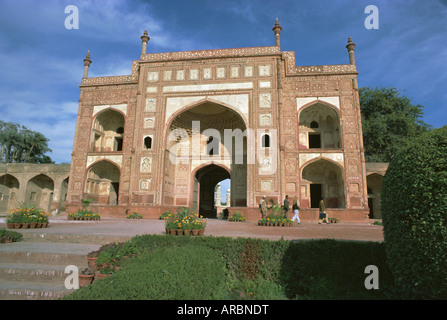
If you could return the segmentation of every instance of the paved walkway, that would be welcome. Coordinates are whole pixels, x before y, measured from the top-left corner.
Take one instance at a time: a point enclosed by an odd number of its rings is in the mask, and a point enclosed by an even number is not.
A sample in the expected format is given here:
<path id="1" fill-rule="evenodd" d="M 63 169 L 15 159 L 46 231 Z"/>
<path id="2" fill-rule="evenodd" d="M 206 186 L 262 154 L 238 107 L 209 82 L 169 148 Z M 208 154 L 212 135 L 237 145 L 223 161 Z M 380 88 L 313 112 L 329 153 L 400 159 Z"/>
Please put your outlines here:
<path id="1" fill-rule="evenodd" d="M 357 223 L 319 224 L 315 222 L 303 222 L 299 225 L 295 223 L 292 227 L 276 227 L 258 226 L 256 222 L 231 222 L 224 220 L 212 219 L 208 219 L 205 235 L 234 237 L 260 238 L 274 240 L 282 239 L 287 240 L 316 239 L 333 239 L 367 241 L 383 241 L 383 227 L 374 225 Z M 63 217 L 52 217 L 48 227 L 44 229 L 17 229 L 28 237 L 43 237 L 46 235 L 66 235 L 109 237 L 121 237 L 125 238 L 143 234 L 165 234 L 164 221 L 152 219 L 131 220 L 123 219 L 104 218 L 100 221 L 70 221 Z M 0 227 L 6 227 L 4 219 L 0 219 Z"/>

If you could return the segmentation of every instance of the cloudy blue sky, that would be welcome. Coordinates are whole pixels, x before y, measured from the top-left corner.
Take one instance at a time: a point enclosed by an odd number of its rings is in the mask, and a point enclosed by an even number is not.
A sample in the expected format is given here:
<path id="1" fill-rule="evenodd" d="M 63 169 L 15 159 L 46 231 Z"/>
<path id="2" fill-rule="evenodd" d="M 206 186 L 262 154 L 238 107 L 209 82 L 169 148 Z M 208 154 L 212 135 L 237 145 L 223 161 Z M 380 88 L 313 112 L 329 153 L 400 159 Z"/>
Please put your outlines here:
<path id="1" fill-rule="evenodd" d="M 359 72 L 359 87 L 396 87 L 414 103 L 424 106 L 424 121 L 434 127 L 446 126 L 447 90 L 447 0 L 386 0 L 382 1 L 368 0 L 274 0 L 179 0 L 125 1 L 25 0 L 0 0 L 0 120 L 19 123 L 42 133 L 49 139 L 53 152 L 49 154 L 56 163 L 70 162 L 79 96 L 79 86 L 83 72 L 83 58 L 90 49 L 92 61 L 89 76 L 125 75 L 130 73 L 132 60 L 138 60 L 141 50 L 140 37 L 146 27 L 151 38 L 147 52 L 162 52 L 275 45 L 272 29 L 276 16 L 283 28 L 281 35 L 281 47 L 283 51 L 296 51 L 296 65 L 344 64 L 349 62 L 345 46 L 349 35 L 356 44 L 356 61 Z M 79 8 L 79 29 L 66 29 L 64 23 L 67 15 L 64 8 L 73 4 Z M 369 14 L 364 12 L 367 5 L 375 5 L 379 11 L 379 29 L 366 29 L 364 23 Z"/>

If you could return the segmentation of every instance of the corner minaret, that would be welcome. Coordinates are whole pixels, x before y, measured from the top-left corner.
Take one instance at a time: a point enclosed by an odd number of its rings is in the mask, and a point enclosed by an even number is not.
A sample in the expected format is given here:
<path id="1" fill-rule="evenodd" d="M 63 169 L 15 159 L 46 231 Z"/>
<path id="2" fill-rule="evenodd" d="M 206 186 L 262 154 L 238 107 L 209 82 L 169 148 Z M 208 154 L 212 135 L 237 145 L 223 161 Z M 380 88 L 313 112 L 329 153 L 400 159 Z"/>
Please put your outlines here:
<path id="1" fill-rule="evenodd" d="M 346 47 L 348 51 L 350 64 L 353 65 L 355 65 L 355 58 L 354 51 L 355 43 L 353 43 L 351 37 L 349 37 L 348 40 L 348 45 L 347 43 Z"/>
<path id="2" fill-rule="evenodd" d="M 146 28 L 142 37 L 141 35 L 142 43 L 142 54 L 146 54 L 147 48 L 147 44 L 150 39 L 148 35 L 147 29 Z"/>
<path id="3" fill-rule="evenodd" d="M 274 31 L 275 37 L 276 46 L 280 47 L 280 33 L 282 29 L 283 28 L 279 25 L 278 18 L 276 18 L 275 26 L 271 29 Z"/>
<path id="4" fill-rule="evenodd" d="M 89 67 L 92 62 L 90 59 L 90 51 L 88 51 L 86 58 L 82 61 L 84 61 L 84 71 L 83 78 L 87 78 L 88 77 L 88 73 Z"/>

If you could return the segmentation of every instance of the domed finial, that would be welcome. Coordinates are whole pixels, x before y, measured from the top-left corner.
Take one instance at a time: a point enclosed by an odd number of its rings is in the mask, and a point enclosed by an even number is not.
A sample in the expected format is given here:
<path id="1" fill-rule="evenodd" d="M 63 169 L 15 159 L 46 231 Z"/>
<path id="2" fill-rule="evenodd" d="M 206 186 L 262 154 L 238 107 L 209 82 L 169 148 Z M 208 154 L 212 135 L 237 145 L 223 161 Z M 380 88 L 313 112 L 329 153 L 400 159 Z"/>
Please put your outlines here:
<path id="1" fill-rule="evenodd" d="M 146 28 L 144 32 L 142 37 L 141 35 L 142 45 L 142 54 L 146 54 L 147 47 L 147 43 L 150 39 L 148 35 L 147 29 Z"/>
<path id="2" fill-rule="evenodd" d="M 276 18 L 275 26 L 271 29 L 274 31 L 275 37 L 276 46 L 280 47 L 280 33 L 282 29 L 283 28 L 279 25 L 278 18 Z"/>
<path id="3" fill-rule="evenodd" d="M 353 43 L 352 39 L 349 35 L 348 41 L 348 45 L 347 43 L 346 47 L 348 51 L 349 56 L 350 64 L 355 64 L 355 58 L 354 53 L 355 43 Z"/>
<path id="4" fill-rule="evenodd" d="M 84 65 L 90 66 L 88 65 L 90 65 L 92 61 L 90 59 L 90 52 L 89 49 L 85 59 L 84 60 Z"/>

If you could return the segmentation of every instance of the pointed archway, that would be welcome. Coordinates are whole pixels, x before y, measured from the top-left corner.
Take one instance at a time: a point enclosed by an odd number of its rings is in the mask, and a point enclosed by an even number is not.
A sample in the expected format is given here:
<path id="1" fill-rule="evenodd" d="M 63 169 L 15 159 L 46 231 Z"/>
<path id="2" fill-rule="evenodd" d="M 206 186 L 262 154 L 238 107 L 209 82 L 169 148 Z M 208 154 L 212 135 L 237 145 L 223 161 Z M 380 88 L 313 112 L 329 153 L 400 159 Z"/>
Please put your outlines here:
<path id="1" fill-rule="evenodd" d="M 247 127 L 243 117 L 230 107 L 211 101 L 205 100 L 200 103 L 192 105 L 173 115 L 172 119 L 168 123 L 166 137 L 166 147 L 164 171 L 163 196 L 163 205 L 186 205 L 206 216 L 212 215 L 214 210 L 214 188 L 218 182 L 231 177 L 231 204 L 226 204 L 233 206 L 246 206 L 247 200 Z M 202 169 L 210 164 L 227 168 L 228 173 L 224 174 L 214 167 Z M 219 177 L 211 178 L 211 174 L 207 174 L 208 169 Z M 194 181 L 187 186 L 185 181 Z"/>
<path id="2" fill-rule="evenodd" d="M 193 200 L 193 209 L 201 215 L 209 218 L 216 217 L 216 213 L 214 203 L 215 200 L 214 193 L 216 185 L 221 181 L 226 179 L 230 179 L 230 172 L 226 168 L 214 164 L 210 164 L 203 167 L 196 171 L 194 178 L 194 189 L 197 191 Z"/>

